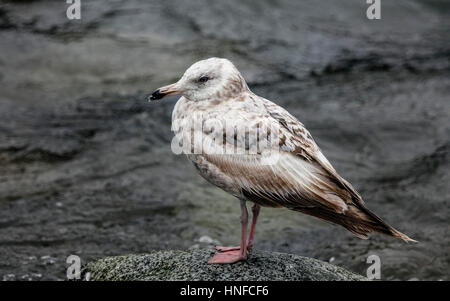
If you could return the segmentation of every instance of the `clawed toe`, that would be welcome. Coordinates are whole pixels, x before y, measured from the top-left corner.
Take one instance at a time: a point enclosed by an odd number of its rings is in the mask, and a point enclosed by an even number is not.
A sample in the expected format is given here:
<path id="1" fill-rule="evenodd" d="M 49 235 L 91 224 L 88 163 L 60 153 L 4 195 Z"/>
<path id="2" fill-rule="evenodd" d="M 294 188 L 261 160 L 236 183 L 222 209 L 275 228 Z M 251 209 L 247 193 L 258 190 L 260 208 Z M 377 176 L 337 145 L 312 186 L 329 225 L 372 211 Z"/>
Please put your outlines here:
<path id="1" fill-rule="evenodd" d="M 215 249 L 221 252 L 225 252 L 232 251 L 240 250 L 240 247 L 239 246 L 233 247 L 217 246 L 216 245 Z"/>
<path id="2" fill-rule="evenodd" d="M 210 264 L 229 264 L 244 260 L 246 260 L 247 257 L 242 254 L 240 250 L 230 250 L 232 251 L 220 252 L 215 254 L 208 262 Z"/>
<path id="3" fill-rule="evenodd" d="M 214 248 L 220 252 L 226 252 L 231 251 L 240 250 L 240 248 L 239 246 L 233 247 L 217 246 Z M 248 245 L 247 247 L 247 251 L 251 251 L 252 249 L 252 245 Z"/>

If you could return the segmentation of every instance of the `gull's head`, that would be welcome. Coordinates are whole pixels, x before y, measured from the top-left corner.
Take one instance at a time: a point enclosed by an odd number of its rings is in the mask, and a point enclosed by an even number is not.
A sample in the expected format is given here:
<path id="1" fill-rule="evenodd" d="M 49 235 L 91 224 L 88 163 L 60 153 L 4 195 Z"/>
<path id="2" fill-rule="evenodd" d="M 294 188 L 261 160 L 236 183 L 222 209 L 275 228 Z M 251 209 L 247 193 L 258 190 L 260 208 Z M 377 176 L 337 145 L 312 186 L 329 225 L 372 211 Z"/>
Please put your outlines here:
<path id="1" fill-rule="evenodd" d="M 235 66 L 229 60 L 221 58 L 211 58 L 199 61 L 195 63 L 187 69 L 182 77 L 175 83 L 160 88 L 153 92 L 148 100 L 156 100 L 168 95 L 181 95 L 192 101 L 205 101 L 209 100 L 218 101 L 237 96 L 248 89 L 247 84 Z"/>

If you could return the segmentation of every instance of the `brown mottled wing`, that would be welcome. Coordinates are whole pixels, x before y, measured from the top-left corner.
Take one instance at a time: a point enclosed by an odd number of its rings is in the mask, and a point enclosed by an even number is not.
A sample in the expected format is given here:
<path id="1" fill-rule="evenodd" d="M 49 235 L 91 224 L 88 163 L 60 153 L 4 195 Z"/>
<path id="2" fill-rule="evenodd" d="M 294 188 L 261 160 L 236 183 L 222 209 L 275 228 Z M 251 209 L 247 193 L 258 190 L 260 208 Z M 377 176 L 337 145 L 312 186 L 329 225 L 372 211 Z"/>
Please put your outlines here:
<path id="1" fill-rule="evenodd" d="M 248 95 L 249 99 L 243 103 L 248 103 L 249 107 L 245 114 L 232 108 L 222 114 L 227 115 L 238 124 L 248 126 L 250 132 L 261 126 L 268 128 L 272 125 L 278 125 L 279 135 L 279 140 L 274 153 L 275 159 L 270 165 L 259 156 L 242 154 L 203 154 L 204 162 L 209 165 L 204 170 L 216 170 L 204 177 L 230 193 L 266 207 L 284 207 L 323 219 L 343 226 L 361 238 L 366 238 L 368 233 L 375 231 L 407 239 L 404 235 L 393 229 L 365 207 L 361 198 L 349 183 L 339 176 L 335 170 L 321 152 L 309 133 L 302 124 L 284 109 L 269 101 L 254 95 Z M 226 135 L 225 145 L 236 144 L 236 137 Z M 275 147 L 271 145 L 269 149 L 273 151 Z M 254 108 L 263 106 L 262 110 Z"/>
<path id="2" fill-rule="evenodd" d="M 322 206 L 327 202 L 321 202 L 315 206 L 309 207 L 303 207 L 304 200 L 299 202 L 299 207 L 292 206 L 291 209 L 295 210 L 327 220 L 341 225 L 361 238 L 367 238 L 367 234 L 374 231 L 398 237 L 407 241 L 412 239 L 394 229 L 365 207 L 361 197 L 352 186 L 352 185 L 340 176 L 321 152 L 309 133 L 299 121 L 284 109 L 265 99 L 261 99 L 264 103 L 270 115 L 285 128 L 290 135 L 286 135 L 284 143 L 281 147 L 281 149 L 289 152 L 304 161 L 306 161 L 313 166 L 318 180 L 315 179 L 309 183 L 317 190 L 321 190 L 325 195 L 325 199 L 329 200 L 328 206 Z M 342 200 L 346 205 L 343 211 L 336 210 L 336 199 Z"/>
<path id="3" fill-rule="evenodd" d="M 239 150 L 236 154 L 230 155 L 224 154 L 218 155 L 216 149 L 222 147 L 219 143 L 202 143 L 206 146 L 210 146 L 212 151 L 206 151 L 204 156 L 211 166 L 206 169 L 220 170 L 220 178 L 225 179 L 227 183 L 233 182 L 234 187 L 227 187 L 227 191 L 240 192 L 243 197 L 264 206 L 275 207 L 285 207 L 296 210 L 303 208 L 321 208 L 339 213 L 348 210 L 346 202 L 350 197 L 346 190 L 335 187 L 328 172 L 315 162 L 316 152 L 320 153 L 314 142 L 301 123 L 277 106 L 272 109 L 266 107 L 266 103 L 256 96 L 250 95 L 244 103 L 248 108 L 238 110 L 231 107 L 221 115 L 226 119 L 226 125 L 236 129 L 244 124 L 249 137 L 255 137 L 255 132 L 261 133 L 261 129 L 274 129 L 275 135 L 281 140 L 271 144 L 260 143 L 260 152 L 273 152 L 272 158 L 276 158 L 270 165 L 257 155 L 247 155 L 242 150 L 245 145 L 241 139 L 242 135 L 230 135 L 228 130 L 225 136 L 225 146 L 235 145 Z M 211 127 L 205 126 L 204 139 L 208 139 L 207 130 Z M 216 174 L 208 174 L 205 178 L 218 178 Z M 265 139 L 265 135 L 259 135 L 259 140 Z M 344 201 L 339 195 L 346 195 Z M 215 134 L 216 138 L 223 134 Z M 249 147 L 255 143 L 248 143 Z"/>
<path id="4" fill-rule="evenodd" d="M 273 118 L 291 134 L 290 136 L 285 138 L 286 140 L 285 145 L 280 146 L 282 149 L 290 152 L 297 156 L 301 156 L 320 167 L 331 181 L 336 183 L 340 187 L 350 194 L 353 200 L 360 203 L 364 203 L 361 197 L 352 186 L 352 185 L 340 176 L 322 153 L 310 134 L 306 129 L 303 124 L 294 117 L 287 111 L 281 107 L 266 99 L 262 99 L 271 117 Z"/>

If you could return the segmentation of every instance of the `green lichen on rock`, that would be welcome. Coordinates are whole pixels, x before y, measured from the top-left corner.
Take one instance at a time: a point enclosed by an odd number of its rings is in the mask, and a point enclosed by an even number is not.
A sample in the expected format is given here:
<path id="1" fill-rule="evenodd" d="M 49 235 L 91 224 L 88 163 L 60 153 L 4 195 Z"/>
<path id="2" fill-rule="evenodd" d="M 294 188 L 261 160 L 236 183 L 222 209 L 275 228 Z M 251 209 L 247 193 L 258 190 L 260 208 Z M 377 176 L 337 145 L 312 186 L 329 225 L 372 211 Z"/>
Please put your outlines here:
<path id="1" fill-rule="evenodd" d="M 153 252 L 149 254 L 143 254 L 109 257 L 89 263 L 83 268 L 83 275 L 89 274 L 89 280 L 124 281 L 160 280 L 242 280 L 246 281 L 259 280 L 281 280 L 285 281 L 304 280 L 329 281 L 344 280 L 366 280 L 366 278 L 320 260 L 289 254 L 260 251 L 256 250 L 252 251 L 247 261 L 227 265 L 207 264 L 207 261 L 215 251 L 208 249 L 193 249 L 195 250 L 179 251 L 170 250 Z"/>

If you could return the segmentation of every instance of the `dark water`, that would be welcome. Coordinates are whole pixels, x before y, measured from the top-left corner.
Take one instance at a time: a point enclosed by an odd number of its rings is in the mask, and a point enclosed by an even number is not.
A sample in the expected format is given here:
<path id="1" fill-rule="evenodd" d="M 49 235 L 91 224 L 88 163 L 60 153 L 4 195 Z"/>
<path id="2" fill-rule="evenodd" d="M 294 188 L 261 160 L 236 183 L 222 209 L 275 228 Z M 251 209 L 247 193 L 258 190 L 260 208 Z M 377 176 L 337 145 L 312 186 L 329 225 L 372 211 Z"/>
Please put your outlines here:
<path id="1" fill-rule="evenodd" d="M 305 255 L 328 261 L 365 275 L 368 254 L 380 255 L 382 279 L 449 279 L 450 235 L 450 154 L 450 6 L 446 0 L 420 1 L 382 1 L 382 20 L 370 21 L 365 18 L 366 1 L 279 1 L 82 1 L 82 21 L 68 21 L 65 1 L 0 1 L 0 279 L 65 279 L 66 257 L 71 254 L 78 254 L 84 262 L 110 255 L 147 252 L 158 249 L 184 249 L 200 244 L 199 238 L 206 235 L 224 244 L 236 244 L 239 239 L 239 206 L 235 199 L 202 180 L 185 158 L 171 154 L 170 116 L 176 97 L 149 104 L 143 98 L 155 88 L 174 81 L 195 61 L 212 56 L 227 57 L 238 66 L 253 91 L 285 107 L 305 124 L 336 169 L 358 189 L 371 209 L 398 229 L 418 240 L 419 244 L 407 244 L 389 237 L 374 235 L 367 241 L 358 239 L 343 229 L 294 212 L 278 209 L 263 209 L 256 238 L 256 248 Z"/>

